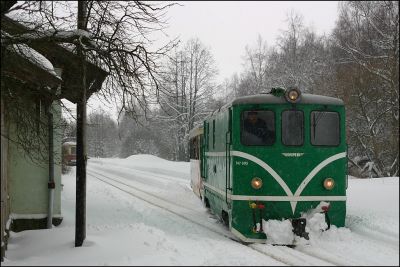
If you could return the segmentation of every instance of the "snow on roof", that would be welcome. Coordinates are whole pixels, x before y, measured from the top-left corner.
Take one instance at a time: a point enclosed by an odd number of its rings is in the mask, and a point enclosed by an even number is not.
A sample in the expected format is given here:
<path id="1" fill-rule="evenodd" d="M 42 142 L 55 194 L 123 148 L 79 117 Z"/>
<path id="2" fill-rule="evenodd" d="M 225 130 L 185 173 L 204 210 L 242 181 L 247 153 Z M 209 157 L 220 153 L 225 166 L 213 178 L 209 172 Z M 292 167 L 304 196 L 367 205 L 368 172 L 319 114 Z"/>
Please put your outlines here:
<path id="1" fill-rule="evenodd" d="M 76 142 L 70 141 L 66 142 L 65 142 L 61 145 L 65 146 L 63 145 L 75 145 L 76 147 Z"/>
<path id="2" fill-rule="evenodd" d="M 47 30 L 42 28 L 40 32 L 35 30 L 34 32 L 22 34 L 21 37 L 27 38 L 31 38 L 48 36 L 69 37 L 78 35 L 84 37 L 89 38 L 93 37 L 91 33 L 85 30 L 81 29 L 72 30 L 72 31 L 63 30 L 59 26 L 57 31 L 50 29 Z M 33 30 L 37 28 L 37 26 L 44 26 L 46 25 L 52 28 L 52 26 L 45 24 L 43 24 L 41 16 L 34 18 L 35 14 L 27 19 L 26 15 L 24 11 L 16 10 L 12 11 L 12 12 L 5 14 L 6 17 L 15 21 L 21 24 L 28 29 Z M 65 22 L 64 24 L 63 26 L 65 26 Z"/>
<path id="3" fill-rule="evenodd" d="M 65 38 L 66 39 L 74 37 L 84 37 L 88 39 L 92 38 L 93 35 L 89 32 L 85 30 L 81 29 L 75 29 L 77 30 L 65 31 L 56 31 L 50 30 L 39 32 L 32 32 L 21 34 L 19 37 L 33 40 L 38 38 L 49 37 Z"/>
<path id="4" fill-rule="evenodd" d="M 286 99 L 282 96 L 283 97 L 277 97 L 270 94 L 259 94 L 257 95 L 252 95 L 248 96 L 240 97 L 232 101 L 231 105 L 242 104 L 261 104 L 265 103 L 278 104 L 282 104 L 287 103 Z M 344 102 L 340 99 L 326 96 L 310 94 L 303 93 L 300 100 L 298 104 L 311 104 L 334 105 L 344 105 Z"/>
<path id="5" fill-rule="evenodd" d="M 20 55 L 27 59 L 32 63 L 36 65 L 54 76 L 60 79 L 62 78 L 55 72 L 54 67 L 50 61 L 45 57 L 41 54 L 35 50 L 31 48 L 25 44 L 15 44 L 11 46 L 13 47 L 7 47 L 8 50 L 14 51 Z"/>
<path id="6" fill-rule="evenodd" d="M 57 36 L 62 37 L 60 36 L 64 37 L 69 38 L 67 37 L 78 36 L 76 35 L 88 38 L 92 38 L 92 34 L 89 32 L 85 30 L 81 29 L 75 29 L 77 30 L 69 31 L 61 31 L 57 32 Z"/>
<path id="7" fill-rule="evenodd" d="M 266 94 L 262 93 L 262 94 L 243 96 L 244 97 L 239 97 L 229 102 L 218 109 L 214 110 L 210 115 L 205 118 L 208 119 L 219 112 L 224 111 L 228 108 L 235 105 L 248 104 L 284 104 L 288 103 L 284 96 L 277 97 L 271 94 Z M 343 100 L 333 97 L 303 93 L 302 92 L 301 98 L 298 104 L 311 104 L 330 105 L 334 105 L 343 106 L 344 104 Z"/>

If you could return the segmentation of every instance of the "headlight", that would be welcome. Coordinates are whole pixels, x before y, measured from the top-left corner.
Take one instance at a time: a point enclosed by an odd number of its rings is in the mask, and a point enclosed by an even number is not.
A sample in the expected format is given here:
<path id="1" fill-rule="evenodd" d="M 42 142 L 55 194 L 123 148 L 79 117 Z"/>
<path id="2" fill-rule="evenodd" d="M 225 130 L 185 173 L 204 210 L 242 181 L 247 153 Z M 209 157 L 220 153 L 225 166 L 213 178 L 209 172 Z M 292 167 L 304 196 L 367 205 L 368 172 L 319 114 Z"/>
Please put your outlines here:
<path id="1" fill-rule="evenodd" d="M 332 178 L 327 178 L 324 180 L 324 184 L 323 184 L 325 188 L 325 189 L 330 190 L 332 190 L 334 188 L 335 184 L 334 179 Z"/>
<path id="2" fill-rule="evenodd" d="M 300 101 L 301 95 L 301 91 L 297 88 L 291 88 L 287 90 L 286 89 L 285 97 L 287 101 L 293 103 L 298 103 L 296 102 Z"/>
<path id="3" fill-rule="evenodd" d="M 261 179 L 257 177 L 254 177 L 251 182 L 251 186 L 255 189 L 259 189 L 262 187 L 262 183 L 263 184 Z"/>

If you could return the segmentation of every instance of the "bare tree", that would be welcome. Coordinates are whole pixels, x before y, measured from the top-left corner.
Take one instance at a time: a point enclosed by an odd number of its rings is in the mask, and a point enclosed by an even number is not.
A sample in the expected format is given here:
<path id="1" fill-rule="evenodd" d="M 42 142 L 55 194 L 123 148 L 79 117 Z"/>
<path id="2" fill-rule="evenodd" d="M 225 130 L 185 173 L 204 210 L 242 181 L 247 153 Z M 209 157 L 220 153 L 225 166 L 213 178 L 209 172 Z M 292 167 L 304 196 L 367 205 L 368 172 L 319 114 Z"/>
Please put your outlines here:
<path id="1" fill-rule="evenodd" d="M 318 36 L 311 28 L 304 26 L 303 17 L 292 10 L 288 15 L 287 20 L 287 28 L 278 39 L 278 49 L 272 49 L 269 56 L 270 68 L 268 69 L 269 75 L 269 79 L 268 83 L 271 87 L 280 86 L 286 87 L 293 86 L 299 87 L 303 92 L 314 93 L 322 85 L 317 81 L 321 81 L 327 72 L 328 64 L 327 60 L 328 56 L 325 37 Z"/>
<path id="2" fill-rule="evenodd" d="M 88 155 L 95 157 L 113 157 L 118 155 L 120 147 L 120 144 L 118 136 L 118 129 L 117 124 L 104 110 L 100 109 L 92 112 L 88 115 L 88 128 L 87 133 Z"/>
<path id="3" fill-rule="evenodd" d="M 207 104 L 213 93 L 214 82 L 214 78 L 216 74 L 216 69 L 214 64 L 214 60 L 209 50 L 197 39 L 192 39 L 187 42 L 185 47 L 179 51 L 177 49 L 166 64 L 166 69 L 163 76 L 162 90 L 160 96 L 160 104 L 165 113 L 164 117 L 159 115 L 159 119 L 165 120 L 170 122 L 170 127 L 174 128 L 174 142 L 177 148 L 176 157 L 177 160 L 188 160 L 188 134 L 190 130 L 206 116 L 209 112 Z"/>
<path id="4" fill-rule="evenodd" d="M 246 91 L 246 94 L 252 94 L 259 93 L 263 91 L 267 91 L 266 84 L 265 84 L 267 72 L 268 62 L 268 54 L 267 43 L 263 40 L 260 34 L 257 39 L 255 47 L 253 48 L 246 46 L 245 50 L 246 52 L 245 60 L 247 67 L 246 66 L 247 71 L 247 75 L 250 79 L 249 83 L 249 87 Z"/>
<path id="5" fill-rule="evenodd" d="M 76 54 L 78 46 L 84 51 L 87 60 L 104 69 L 109 75 L 100 93 L 109 101 L 120 103 L 120 113 L 124 111 L 134 117 L 137 113 L 137 109 L 146 109 L 148 98 L 152 95 L 159 95 L 159 82 L 157 78 L 158 61 L 176 42 L 172 41 L 157 48 L 153 44 L 152 38 L 165 27 L 164 16 L 166 12 L 175 3 L 168 3 L 164 4 L 138 1 L 87 1 L 86 10 L 87 17 L 86 24 L 87 31 L 81 30 L 76 30 L 77 12 L 77 2 L 61 1 L 7 1 L 1 3 L 1 13 L 2 21 L 7 15 L 27 27 L 27 31 L 17 34 L 6 34 L 3 30 L 3 22 L 1 35 L 2 57 L 3 66 L 4 51 L 19 49 L 24 45 L 32 45 L 41 46 L 42 44 L 55 43 Z M 4 75 L 2 67 L 2 98 L 10 100 L 8 105 L 18 109 L 18 104 L 22 98 L 3 87 Z M 33 117 L 29 117 L 14 120 L 21 122 L 19 127 L 30 128 L 29 124 L 34 124 L 38 122 L 23 122 Z M 26 142 L 30 136 L 15 141 L 25 146 L 28 153 L 30 149 Z M 6 111 L 23 116 L 21 112 L 15 112 L 11 107 Z M 140 105 L 132 105 L 135 100 Z M 46 140 L 42 140 L 45 145 Z"/>
<path id="6" fill-rule="evenodd" d="M 253 94 L 263 92 L 267 92 L 274 87 L 282 87 L 297 86 L 304 92 L 310 93 L 323 91 L 327 92 L 329 87 L 325 80 L 333 80 L 329 73 L 331 67 L 329 59 L 328 43 L 326 38 L 319 36 L 311 29 L 304 26 L 302 16 L 293 11 L 288 14 L 287 23 L 287 29 L 283 31 L 279 38 L 276 46 L 269 48 L 259 35 L 255 45 L 252 48 L 246 47 L 245 67 L 245 71 L 241 76 L 238 88 L 239 95 Z"/>
<path id="7" fill-rule="evenodd" d="M 156 117 L 157 110 L 151 110 L 151 108 L 145 118 L 143 114 L 135 120 L 129 116 L 123 116 L 121 121 L 119 124 L 119 134 L 121 141 L 121 145 L 119 151 L 119 156 L 124 158 L 136 154 L 150 154 L 171 160 L 175 159 L 171 155 L 173 154 L 172 143 L 170 137 L 168 124 L 153 118 Z"/>
<path id="8" fill-rule="evenodd" d="M 398 175 L 399 169 L 399 90 L 399 28 L 398 1 L 370 2 L 361 2 L 352 1 L 341 4 L 339 20 L 334 33 L 334 43 L 337 48 L 336 55 L 339 60 L 337 65 L 338 85 L 344 93 L 348 95 L 351 120 L 349 136 L 353 144 L 351 152 L 351 157 L 366 158 L 373 176 L 391 176 Z"/>

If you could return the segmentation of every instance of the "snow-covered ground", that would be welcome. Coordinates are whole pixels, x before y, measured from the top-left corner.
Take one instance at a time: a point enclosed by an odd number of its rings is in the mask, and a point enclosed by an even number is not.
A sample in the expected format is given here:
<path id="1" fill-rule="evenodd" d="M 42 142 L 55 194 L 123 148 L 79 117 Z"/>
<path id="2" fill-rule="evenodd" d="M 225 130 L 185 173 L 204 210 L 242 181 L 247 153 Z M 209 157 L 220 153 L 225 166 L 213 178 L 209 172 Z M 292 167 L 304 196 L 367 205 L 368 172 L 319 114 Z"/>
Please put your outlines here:
<path id="1" fill-rule="evenodd" d="M 62 212 L 64 219 L 61 225 L 49 230 L 24 231 L 19 233 L 12 232 L 3 266 L 21 265 L 395 265 L 399 266 L 399 177 L 392 177 L 377 179 L 349 179 L 346 227 L 342 228 L 331 227 L 327 232 L 311 231 L 309 242 L 301 242 L 293 249 L 283 246 L 274 246 L 266 244 L 254 244 L 246 246 L 234 241 L 230 232 L 211 214 L 202 206 L 201 202 L 190 189 L 190 165 L 185 162 L 171 162 L 149 155 L 137 155 L 124 159 L 90 159 L 88 163 L 87 198 L 87 221 L 86 238 L 83 247 L 74 248 L 75 212 L 75 167 L 69 174 L 62 177 L 64 188 L 62 192 Z"/>

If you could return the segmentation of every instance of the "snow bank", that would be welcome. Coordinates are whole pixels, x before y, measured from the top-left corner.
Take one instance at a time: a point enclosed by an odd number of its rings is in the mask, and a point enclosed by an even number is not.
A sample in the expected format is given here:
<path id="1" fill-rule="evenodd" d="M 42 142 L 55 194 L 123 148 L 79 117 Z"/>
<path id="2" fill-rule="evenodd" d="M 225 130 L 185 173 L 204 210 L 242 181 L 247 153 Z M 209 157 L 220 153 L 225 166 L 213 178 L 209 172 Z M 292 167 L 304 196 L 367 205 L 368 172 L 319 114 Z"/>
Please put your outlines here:
<path id="1" fill-rule="evenodd" d="M 64 219 L 60 226 L 47 230 L 25 231 L 17 233 L 12 232 L 3 266 L 26 265 L 46 266 L 69 265 L 88 266 L 99 265 L 171 266 L 188 265 L 236 265 L 240 266 L 245 265 L 257 266 L 268 265 L 284 265 L 279 262 L 263 255 L 249 248 L 181 218 L 167 211 L 158 208 L 89 176 L 87 190 L 86 238 L 82 247 L 74 247 L 75 213 L 75 166 L 70 174 L 61 176 L 64 187 L 62 194 L 62 212 Z M 188 190 L 179 194 L 180 202 L 184 202 L 193 197 L 193 193 Z M 209 213 L 204 212 L 204 218 L 223 228 Z M 178 194 L 174 187 L 170 187 L 170 195 Z M 199 206 L 193 206 L 197 211 Z"/>
<path id="2" fill-rule="evenodd" d="M 319 213 L 311 213 L 307 214 L 309 222 L 306 229 L 309 233 L 310 239 L 307 241 L 302 238 L 296 237 L 297 250 L 303 251 L 317 256 L 326 258 L 339 265 L 367 265 L 371 266 L 394 265 L 399 265 L 399 177 L 386 177 L 385 178 L 363 179 L 349 179 L 347 194 L 346 226 L 339 228 L 331 224 L 330 229 L 325 231 L 317 230 L 321 227 L 324 227 L 324 215 Z"/>
<path id="3" fill-rule="evenodd" d="M 117 166 L 128 168 L 136 168 L 134 169 L 150 172 L 157 174 L 161 174 L 174 176 L 188 180 L 190 180 L 190 162 L 176 162 L 163 159 L 153 155 L 145 154 L 141 154 L 139 155 L 133 155 L 128 157 L 124 159 L 116 158 L 90 158 L 88 162 L 92 162 L 95 164 L 101 165 L 106 168 L 114 168 Z"/>

